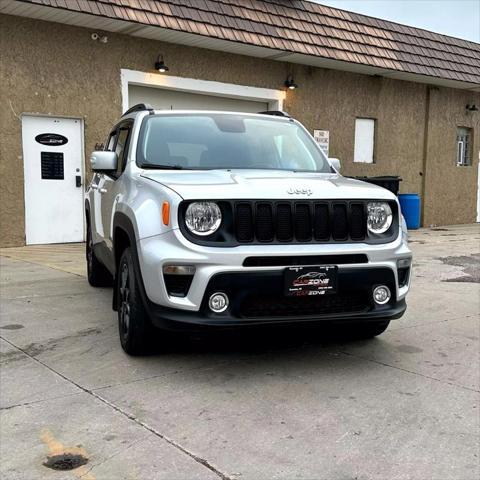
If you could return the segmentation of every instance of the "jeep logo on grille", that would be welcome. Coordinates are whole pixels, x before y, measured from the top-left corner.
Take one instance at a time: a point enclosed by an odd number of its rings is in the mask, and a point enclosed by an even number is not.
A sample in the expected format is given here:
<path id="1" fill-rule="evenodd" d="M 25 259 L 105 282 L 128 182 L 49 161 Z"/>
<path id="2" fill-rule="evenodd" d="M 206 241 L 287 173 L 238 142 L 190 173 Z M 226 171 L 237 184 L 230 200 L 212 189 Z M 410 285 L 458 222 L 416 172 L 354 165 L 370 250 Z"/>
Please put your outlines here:
<path id="1" fill-rule="evenodd" d="M 311 189 L 307 188 L 294 188 L 292 187 L 287 190 L 288 195 L 289 194 L 302 194 L 310 196 L 313 193 Z"/>

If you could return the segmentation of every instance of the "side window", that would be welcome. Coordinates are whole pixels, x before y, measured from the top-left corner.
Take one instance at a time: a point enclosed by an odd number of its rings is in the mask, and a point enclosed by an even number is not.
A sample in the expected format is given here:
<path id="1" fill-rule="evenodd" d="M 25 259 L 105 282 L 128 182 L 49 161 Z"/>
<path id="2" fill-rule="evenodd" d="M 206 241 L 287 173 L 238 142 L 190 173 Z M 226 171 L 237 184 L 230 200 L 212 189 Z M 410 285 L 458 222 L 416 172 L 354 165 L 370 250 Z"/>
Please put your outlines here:
<path id="1" fill-rule="evenodd" d="M 472 129 L 463 127 L 457 127 L 456 148 L 456 162 L 457 166 L 471 166 L 472 162 Z"/>
<path id="2" fill-rule="evenodd" d="M 130 137 L 131 125 L 119 127 L 117 141 L 115 147 L 115 151 L 117 154 L 118 159 L 117 176 L 120 176 L 123 172 L 125 168 L 126 164 L 129 139 Z"/>
<path id="3" fill-rule="evenodd" d="M 118 133 L 115 129 L 110 135 L 107 143 L 105 149 L 107 151 L 113 151 L 117 137 Z"/>

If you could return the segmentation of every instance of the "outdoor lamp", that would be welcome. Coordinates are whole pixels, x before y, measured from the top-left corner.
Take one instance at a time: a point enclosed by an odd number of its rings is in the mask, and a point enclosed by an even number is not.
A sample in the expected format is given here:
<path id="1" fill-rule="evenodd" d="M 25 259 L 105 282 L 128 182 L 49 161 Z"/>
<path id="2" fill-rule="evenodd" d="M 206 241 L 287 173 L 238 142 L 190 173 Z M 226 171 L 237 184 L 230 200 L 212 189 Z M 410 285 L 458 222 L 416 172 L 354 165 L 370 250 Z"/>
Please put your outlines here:
<path id="1" fill-rule="evenodd" d="M 169 69 L 167 65 L 165 63 L 163 57 L 164 56 L 160 54 L 158 57 L 156 62 L 155 63 L 155 69 L 159 71 L 161 73 L 167 72 Z"/>
<path id="2" fill-rule="evenodd" d="M 289 75 L 286 80 L 285 83 L 285 87 L 286 85 L 287 89 L 294 90 L 299 86 L 295 83 L 292 75 Z"/>

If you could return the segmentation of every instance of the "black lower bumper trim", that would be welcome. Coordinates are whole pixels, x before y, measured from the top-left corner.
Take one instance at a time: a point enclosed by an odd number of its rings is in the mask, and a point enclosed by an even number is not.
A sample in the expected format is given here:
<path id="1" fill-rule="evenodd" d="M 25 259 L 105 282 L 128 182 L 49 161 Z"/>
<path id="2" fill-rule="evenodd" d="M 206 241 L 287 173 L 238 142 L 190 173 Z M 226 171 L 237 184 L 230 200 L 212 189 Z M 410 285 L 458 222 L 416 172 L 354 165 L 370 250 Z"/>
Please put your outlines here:
<path id="1" fill-rule="evenodd" d="M 205 327 L 218 327 L 222 328 L 274 324 L 293 324 L 319 322 L 353 322 L 397 319 L 402 316 L 406 309 L 405 299 L 397 301 L 394 296 L 387 305 L 375 305 L 372 299 L 372 289 L 378 285 L 387 285 L 395 296 L 395 275 L 390 268 L 348 268 L 339 270 L 337 293 L 311 299 L 290 298 L 283 295 L 283 270 L 271 271 L 216 274 L 210 281 L 206 289 L 203 302 L 199 311 L 189 311 L 164 307 L 148 302 L 148 308 L 153 324 L 159 327 L 172 330 L 193 330 Z M 209 296 L 218 290 L 228 294 L 230 301 L 229 309 L 221 314 L 216 314 L 210 311 L 207 304 Z"/>
<path id="2" fill-rule="evenodd" d="M 210 327 L 221 328 L 233 328 L 264 325 L 293 325 L 330 322 L 341 323 L 350 323 L 370 321 L 389 320 L 399 319 L 404 313 L 406 309 L 406 304 L 404 300 L 401 300 L 392 307 L 387 309 L 359 314 L 344 314 L 326 315 L 317 318 L 313 317 L 283 317 L 252 319 L 248 320 L 225 316 L 207 316 L 203 315 L 199 312 L 192 312 L 169 308 L 156 305 L 150 305 L 149 311 L 152 322 L 155 326 L 169 330 L 180 331 L 186 330 L 190 331 L 194 331 Z"/>

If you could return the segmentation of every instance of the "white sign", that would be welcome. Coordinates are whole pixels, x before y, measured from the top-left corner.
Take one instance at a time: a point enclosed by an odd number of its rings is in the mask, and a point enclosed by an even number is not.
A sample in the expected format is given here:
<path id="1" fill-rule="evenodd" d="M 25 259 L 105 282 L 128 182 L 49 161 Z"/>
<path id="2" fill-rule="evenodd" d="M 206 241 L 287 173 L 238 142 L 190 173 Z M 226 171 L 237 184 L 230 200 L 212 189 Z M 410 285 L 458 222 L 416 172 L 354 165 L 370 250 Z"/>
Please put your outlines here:
<path id="1" fill-rule="evenodd" d="M 313 135 L 315 140 L 318 144 L 320 148 L 325 154 L 328 158 L 329 154 L 329 131 L 325 130 L 314 130 L 314 135 Z"/>

